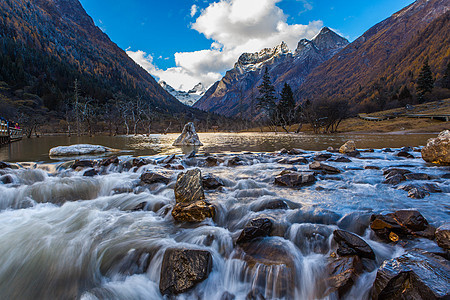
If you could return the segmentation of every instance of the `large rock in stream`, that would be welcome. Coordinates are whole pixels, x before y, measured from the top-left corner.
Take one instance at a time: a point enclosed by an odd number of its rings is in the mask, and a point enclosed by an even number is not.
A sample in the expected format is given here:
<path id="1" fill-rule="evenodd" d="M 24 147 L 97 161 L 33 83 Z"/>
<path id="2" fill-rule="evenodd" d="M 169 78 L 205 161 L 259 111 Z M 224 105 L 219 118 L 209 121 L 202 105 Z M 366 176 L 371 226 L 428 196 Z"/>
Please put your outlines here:
<path id="1" fill-rule="evenodd" d="M 177 203 L 189 203 L 205 199 L 204 191 L 202 185 L 202 181 L 201 170 L 197 168 L 198 169 L 192 169 L 178 175 L 174 190 L 175 194 L 175 198 Z"/>
<path id="2" fill-rule="evenodd" d="M 450 262 L 442 257 L 423 252 L 411 251 L 399 257 L 383 262 L 377 273 L 372 292 L 372 299 L 376 300 L 421 299 L 450 299 Z"/>
<path id="3" fill-rule="evenodd" d="M 192 169 L 179 174 L 175 186 L 174 190 L 176 202 L 177 202 L 172 211 L 172 215 L 176 221 L 183 222 L 200 222 L 207 218 L 213 218 L 215 215 L 215 208 L 207 200 L 206 202 L 202 184 L 202 178 L 200 169 Z"/>
<path id="4" fill-rule="evenodd" d="M 426 219 L 416 210 L 401 210 L 384 215 L 372 215 L 370 226 L 378 237 L 386 241 L 392 241 L 396 242 L 401 237 L 406 237 L 409 235 L 424 236 L 422 237 L 433 238 L 435 229 L 429 225 Z"/>
<path id="5" fill-rule="evenodd" d="M 179 294 L 187 291 L 194 287 L 197 283 L 201 282 L 207 278 L 211 270 L 212 264 L 212 256 L 210 252 L 204 250 L 182 249 L 170 248 L 165 251 L 161 268 L 160 281 L 159 290 L 164 295 Z"/>
<path id="6" fill-rule="evenodd" d="M 257 238 L 269 236 L 272 230 L 273 222 L 268 218 L 257 218 L 252 220 L 245 226 L 236 242 L 238 244 L 249 242 Z"/>
<path id="7" fill-rule="evenodd" d="M 428 162 L 445 165 L 450 165 L 450 130 L 445 130 L 440 133 L 437 138 L 430 139 L 425 147 L 421 151 L 423 159 Z"/>
<path id="8" fill-rule="evenodd" d="M 200 141 L 198 136 L 195 130 L 194 124 L 192 122 L 188 122 L 190 123 L 185 124 L 181 135 L 174 141 L 173 146 L 203 146 L 203 145 Z"/>
<path id="9" fill-rule="evenodd" d="M 279 175 L 275 177 L 275 184 L 280 186 L 284 186 L 293 188 L 300 187 L 305 185 L 314 183 L 316 180 L 315 175 L 314 177 L 314 172 L 298 172 L 287 170 L 283 170 Z"/>
<path id="10" fill-rule="evenodd" d="M 363 258 L 375 259 L 375 255 L 372 249 L 365 241 L 355 234 L 350 232 L 338 229 L 333 232 L 334 240 L 338 243 L 339 247 L 337 252 L 340 256 L 357 255 Z"/>
<path id="11" fill-rule="evenodd" d="M 444 224 L 438 228 L 437 229 L 435 233 L 436 239 L 437 244 L 442 248 L 448 250 L 450 250 L 450 222 Z"/>
<path id="12" fill-rule="evenodd" d="M 350 140 L 348 141 L 340 147 L 339 152 L 344 154 L 347 153 L 351 153 L 355 151 L 356 151 L 356 143 L 354 141 Z"/>
<path id="13" fill-rule="evenodd" d="M 109 152 L 117 152 L 118 150 L 103 146 L 99 145 L 83 144 L 75 144 L 77 145 L 64 146 L 60 146 L 50 149 L 49 154 L 51 156 L 65 156 L 82 155 L 97 154 L 101 154 Z"/>
<path id="14" fill-rule="evenodd" d="M 336 258 L 331 259 L 328 265 L 328 277 L 325 281 L 330 289 L 329 289 L 326 294 L 337 292 L 341 299 L 351 288 L 355 283 L 363 271 L 363 266 L 360 258 L 355 255 L 351 255 L 353 256 L 348 256 Z"/>

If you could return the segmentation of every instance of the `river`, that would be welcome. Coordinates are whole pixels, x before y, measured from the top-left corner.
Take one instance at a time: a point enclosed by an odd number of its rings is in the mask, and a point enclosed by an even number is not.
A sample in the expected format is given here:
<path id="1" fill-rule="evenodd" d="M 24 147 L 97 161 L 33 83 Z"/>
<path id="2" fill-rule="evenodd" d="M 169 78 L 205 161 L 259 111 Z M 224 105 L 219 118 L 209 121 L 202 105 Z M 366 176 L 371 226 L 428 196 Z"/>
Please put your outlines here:
<path id="1" fill-rule="evenodd" d="M 342 299 L 369 299 L 377 268 L 385 260 L 399 256 L 407 250 L 403 246 L 381 243 L 368 228 L 370 214 L 392 212 L 399 209 L 418 209 L 433 226 L 439 226 L 449 219 L 450 205 L 450 168 L 426 164 L 418 151 L 410 151 L 414 158 L 395 157 L 399 147 L 424 145 L 431 135 L 331 135 L 327 136 L 272 134 L 199 134 L 204 145 L 196 158 L 186 158 L 180 149 L 170 146 L 176 135 L 124 137 L 45 137 L 23 140 L 0 149 L 0 160 L 19 163 L 15 169 L 0 169 L 1 180 L 7 178 L 0 186 L 0 299 L 163 299 L 159 287 L 162 263 L 165 251 L 170 248 L 183 248 L 209 251 L 213 259 L 209 277 L 175 299 L 221 299 L 226 291 L 238 300 L 249 299 L 248 294 L 255 290 L 267 299 L 338 299 L 337 293 L 330 292 L 326 283 L 327 261 L 337 250 L 332 238 L 334 230 L 338 228 L 354 232 L 367 242 L 376 254 L 373 267 L 365 269 Z M 222 180 L 224 187 L 205 191 L 206 199 L 216 207 L 216 217 L 194 224 L 176 223 L 170 212 L 175 202 L 174 185 L 181 170 L 175 169 L 181 165 L 186 169 L 200 168 L 203 175 L 210 174 Z M 295 189 L 273 185 L 275 176 L 285 169 L 308 171 L 308 164 L 288 163 L 279 159 L 304 158 L 310 163 L 329 146 L 338 147 L 349 139 L 355 140 L 358 148 L 375 148 L 375 152 L 362 152 L 360 157 L 350 157 L 348 162 L 324 162 L 341 170 L 339 174 L 319 174 L 315 183 Z M 70 169 L 67 162 L 47 157 L 50 147 L 76 143 L 99 144 L 126 151 L 119 153 L 120 164 L 98 168 L 99 175 L 91 177 L 82 176 L 87 169 Z M 281 262 L 258 261 L 252 265 L 242 257 L 241 249 L 234 243 L 249 220 L 262 217 L 271 219 L 274 224 L 273 233 L 253 246 L 253 252 L 268 249 L 279 253 Z M 383 170 L 389 167 L 405 168 L 414 173 L 427 173 L 431 179 L 426 181 L 435 185 L 441 191 L 431 193 L 423 199 L 411 199 L 406 191 L 384 183 Z M 143 184 L 139 179 L 142 174 L 151 171 L 158 172 L 170 179 L 168 183 Z M 129 169 L 124 162 L 132 160 L 132 156 L 147 156 L 147 164 Z M 433 241 L 423 238 L 416 241 L 416 247 L 429 250 L 438 247 Z M 281 155 L 274 150 L 300 148 L 307 151 L 297 155 Z M 280 209 L 263 209 L 268 202 L 283 200 L 287 207 Z M 219 163 L 215 166 L 205 166 L 205 153 L 214 153 Z M 181 154 L 168 166 L 159 162 L 171 153 Z M 422 180 L 411 180 L 411 184 L 423 184 Z M 394 152 L 383 151 L 384 146 L 393 148 Z M 237 157 L 238 164 L 229 162 Z M 341 155 L 329 153 L 335 158 Z"/>
<path id="2" fill-rule="evenodd" d="M 289 149 L 298 148 L 309 150 L 324 150 L 330 147 L 339 147 L 348 140 L 354 140 L 360 148 L 377 148 L 425 145 L 428 139 L 437 135 L 435 134 L 338 134 L 322 135 L 310 134 L 256 133 L 199 133 L 200 139 L 205 146 L 200 149 L 200 153 L 216 153 L 249 151 L 258 152 L 268 152 L 277 151 L 283 148 Z M 114 137 L 104 136 L 89 137 L 85 136 L 80 137 L 54 136 L 45 136 L 38 138 L 25 139 L 0 148 L 0 161 L 21 162 L 25 161 L 44 162 L 52 162 L 48 155 L 49 149 L 56 146 L 78 144 L 97 144 L 123 150 L 130 150 L 132 155 L 136 156 L 162 154 L 182 153 L 182 149 L 172 146 L 173 141 L 177 138 L 178 134 L 172 134 L 162 135 L 156 134 L 149 136 L 140 135 L 136 136 L 118 136 Z"/>

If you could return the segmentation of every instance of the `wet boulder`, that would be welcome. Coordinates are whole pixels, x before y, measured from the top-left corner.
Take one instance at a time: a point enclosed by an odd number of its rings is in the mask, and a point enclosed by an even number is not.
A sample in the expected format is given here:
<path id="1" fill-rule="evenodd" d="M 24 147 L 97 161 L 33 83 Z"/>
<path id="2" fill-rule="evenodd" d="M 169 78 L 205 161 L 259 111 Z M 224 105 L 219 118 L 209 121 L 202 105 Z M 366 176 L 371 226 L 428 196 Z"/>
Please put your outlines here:
<path id="1" fill-rule="evenodd" d="M 285 210 L 289 208 L 287 204 L 284 200 L 278 199 L 271 199 L 264 201 L 260 201 L 256 203 L 251 205 L 250 208 L 253 211 L 257 211 L 255 212 L 266 210 L 272 210 L 281 209 Z"/>
<path id="2" fill-rule="evenodd" d="M 352 162 L 349 158 L 342 156 L 339 157 L 334 159 L 329 159 L 328 161 L 338 162 L 343 163 L 348 163 Z"/>
<path id="3" fill-rule="evenodd" d="M 440 133 L 437 138 L 435 138 L 428 140 L 427 145 L 423 147 L 421 151 L 422 157 L 425 161 L 437 164 L 446 165 L 450 165 L 450 130 L 445 130 Z"/>
<path id="4" fill-rule="evenodd" d="M 375 254 L 372 249 L 365 241 L 355 234 L 347 231 L 341 230 L 335 230 L 333 233 L 333 239 L 338 243 L 339 247 L 337 252 L 340 256 L 357 255 L 363 258 L 375 259 Z"/>
<path id="5" fill-rule="evenodd" d="M 351 288 L 355 283 L 363 271 L 363 266 L 360 258 L 355 255 L 351 255 L 353 256 L 348 256 L 336 258 L 331 258 L 327 267 L 328 271 L 328 276 L 326 280 L 327 284 L 330 288 L 327 293 L 337 292 L 339 298 L 342 298 Z"/>
<path id="6" fill-rule="evenodd" d="M 297 172 L 293 171 L 285 170 L 275 177 L 275 184 L 281 186 L 289 187 L 293 188 L 300 187 L 305 185 L 315 183 L 316 179 L 313 172 Z"/>
<path id="7" fill-rule="evenodd" d="M 227 166 L 238 166 L 243 164 L 243 159 L 238 156 L 234 156 L 230 158 L 227 161 Z"/>
<path id="8" fill-rule="evenodd" d="M 377 166 L 364 166 L 364 169 L 367 170 L 378 170 L 381 168 Z"/>
<path id="9" fill-rule="evenodd" d="M 221 295 L 220 300 L 235 300 L 236 296 L 233 294 L 230 293 L 226 291 Z"/>
<path id="10" fill-rule="evenodd" d="M 200 169 L 192 169 L 178 175 L 174 190 L 176 202 L 179 203 L 189 203 L 205 199 L 202 183 L 202 178 Z"/>
<path id="11" fill-rule="evenodd" d="M 290 155 L 298 155 L 305 154 L 305 152 L 303 150 L 299 149 L 292 148 L 288 153 Z"/>
<path id="12" fill-rule="evenodd" d="M 401 210 L 384 215 L 372 215 L 370 226 L 378 237 L 386 241 L 398 241 L 399 237 L 406 237 L 409 235 L 415 235 L 424 236 L 428 238 L 432 238 L 434 234 L 434 230 L 432 226 L 429 226 L 427 221 L 417 210 Z"/>
<path id="13" fill-rule="evenodd" d="M 161 164 L 168 164 L 172 163 L 175 159 L 176 158 L 175 154 L 171 154 L 173 155 L 169 155 L 160 161 L 158 162 Z"/>
<path id="14" fill-rule="evenodd" d="M 98 171 L 93 168 L 86 170 L 83 174 L 83 176 L 90 177 L 92 177 L 98 175 Z"/>
<path id="15" fill-rule="evenodd" d="M 429 193 L 423 189 L 422 188 L 418 188 L 414 187 L 408 191 L 408 197 L 415 199 L 422 199 L 426 197 Z"/>
<path id="16" fill-rule="evenodd" d="M 283 148 L 278 152 L 282 155 L 289 153 L 288 152 L 288 150 L 284 148 Z"/>
<path id="17" fill-rule="evenodd" d="M 71 168 L 73 169 L 82 168 L 90 168 L 94 167 L 95 163 L 94 161 L 90 160 L 77 160 L 72 164 Z"/>
<path id="18" fill-rule="evenodd" d="M 348 141 L 340 147 L 339 152 L 344 154 L 349 153 L 356 151 L 356 143 L 354 141 L 350 140 L 351 141 Z"/>
<path id="19" fill-rule="evenodd" d="M 106 158 L 100 161 L 99 164 L 101 166 L 106 167 L 112 164 L 117 165 L 120 163 L 119 158 L 116 156 L 111 156 L 113 157 Z"/>
<path id="20" fill-rule="evenodd" d="M 396 185 L 397 185 L 403 181 L 405 181 L 406 180 L 404 176 L 400 174 L 396 174 L 396 175 L 391 176 L 381 183 L 385 184 Z"/>
<path id="21" fill-rule="evenodd" d="M 311 170 L 320 171 L 322 171 L 329 174 L 336 174 L 342 172 L 337 168 L 333 167 L 329 165 L 324 164 L 320 162 L 317 161 L 310 164 L 309 167 Z"/>
<path id="22" fill-rule="evenodd" d="M 13 179 L 11 175 L 7 174 L 0 177 L 0 182 L 4 184 L 8 184 L 13 183 Z"/>
<path id="23" fill-rule="evenodd" d="M 307 164 L 308 162 L 306 158 L 302 157 L 298 157 L 296 158 L 283 158 L 278 161 L 278 163 L 283 164 Z"/>
<path id="24" fill-rule="evenodd" d="M 170 180 L 170 178 L 166 177 L 161 174 L 153 172 L 145 172 L 147 173 L 143 173 L 140 177 L 141 182 L 145 183 L 146 184 L 161 183 L 168 184 Z"/>
<path id="25" fill-rule="evenodd" d="M 216 157 L 210 156 L 209 156 L 205 159 L 205 163 L 207 167 L 212 167 L 216 166 L 221 163 L 223 162 L 223 160 Z"/>
<path id="26" fill-rule="evenodd" d="M 331 154 L 327 153 L 323 153 L 318 155 L 317 155 L 312 158 L 316 161 L 325 161 L 331 158 L 332 156 Z"/>
<path id="27" fill-rule="evenodd" d="M 405 151 L 399 151 L 399 152 L 395 154 L 395 156 L 400 157 L 408 158 L 411 159 L 416 158 L 413 155 Z"/>
<path id="28" fill-rule="evenodd" d="M 173 146 L 203 146 L 195 130 L 194 124 L 192 122 L 188 122 L 190 123 L 185 124 L 181 135 L 174 141 Z"/>
<path id="29" fill-rule="evenodd" d="M 435 234 L 435 238 L 438 245 L 442 248 L 448 250 L 450 250 L 450 223 L 445 223 L 445 224 L 437 228 Z"/>
<path id="30" fill-rule="evenodd" d="M 339 220 L 337 224 L 340 229 L 342 229 L 355 233 L 359 235 L 363 235 L 365 231 L 369 226 L 370 220 L 370 216 L 372 216 L 368 213 L 364 213 L 356 211 L 348 214 L 343 217 Z"/>
<path id="31" fill-rule="evenodd" d="M 172 211 L 172 215 L 174 219 L 178 222 L 189 222 L 193 223 L 196 222 L 200 222 L 208 218 L 214 218 L 215 214 L 215 207 L 205 200 L 200 200 L 189 203 L 177 203 L 174 207 Z"/>
<path id="32" fill-rule="evenodd" d="M 430 176 L 428 174 L 422 173 L 408 173 L 404 174 L 404 176 L 407 180 L 430 180 Z"/>
<path id="33" fill-rule="evenodd" d="M 244 228 L 241 233 L 236 242 L 238 244 L 249 242 L 257 238 L 265 237 L 270 235 L 271 231 L 272 231 L 273 223 L 270 219 L 266 218 L 257 218 L 250 221 Z"/>
<path id="34" fill-rule="evenodd" d="M 449 299 L 450 295 L 450 262 L 444 258 L 428 253 L 416 251 L 411 251 L 399 257 L 384 262 L 378 270 L 372 291 L 372 299 L 376 300 L 419 299 Z"/>
<path id="35" fill-rule="evenodd" d="M 151 161 L 143 158 L 134 158 L 132 161 L 132 167 L 136 167 L 139 168 L 145 165 L 147 165 L 151 163 Z"/>
<path id="36" fill-rule="evenodd" d="M 174 295 L 186 292 L 192 288 L 197 284 L 205 280 L 208 276 L 211 270 L 212 264 L 212 254 L 208 251 L 202 250 L 182 249 L 170 248 L 165 251 L 161 267 L 160 282 L 159 288 L 162 295 Z"/>
<path id="37" fill-rule="evenodd" d="M 0 162 L 0 169 L 3 169 L 10 168 L 10 165 L 8 163 L 1 161 Z"/>
<path id="38" fill-rule="evenodd" d="M 206 175 L 202 177 L 202 182 L 203 188 L 209 190 L 213 190 L 225 185 L 221 179 L 210 174 L 206 174 Z"/>

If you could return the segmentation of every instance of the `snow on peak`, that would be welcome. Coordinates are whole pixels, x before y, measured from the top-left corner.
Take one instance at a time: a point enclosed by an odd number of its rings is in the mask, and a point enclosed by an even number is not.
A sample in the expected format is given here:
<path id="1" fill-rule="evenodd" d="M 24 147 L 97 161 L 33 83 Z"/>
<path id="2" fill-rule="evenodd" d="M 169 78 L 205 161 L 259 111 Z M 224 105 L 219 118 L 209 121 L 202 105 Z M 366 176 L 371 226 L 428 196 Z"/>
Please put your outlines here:
<path id="1" fill-rule="evenodd" d="M 194 105 L 204 94 L 206 90 L 201 82 L 196 85 L 190 90 L 188 92 L 184 91 L 180 91 L 175 89 L 164 81 L 160 80 L 162 81 L 159 81 L 160 86 L 162 87 L 173 96 L 178 100 L 184 104 L 190 106 Z"/>

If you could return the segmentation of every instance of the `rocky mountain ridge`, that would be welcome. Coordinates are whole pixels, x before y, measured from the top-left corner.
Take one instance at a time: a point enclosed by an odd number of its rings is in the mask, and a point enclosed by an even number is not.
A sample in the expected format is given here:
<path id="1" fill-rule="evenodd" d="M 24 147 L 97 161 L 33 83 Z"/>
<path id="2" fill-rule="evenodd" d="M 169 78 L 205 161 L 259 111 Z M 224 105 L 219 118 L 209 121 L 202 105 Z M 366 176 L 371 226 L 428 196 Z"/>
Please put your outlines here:
<path id="1" fill-rule="evenodd" d="M 184 104 L 190 106 L 192 106 L 205 94 L 206 90 L 203 85 L 202 83 L 199 83 L 193 87 L 193 88 L 188 91 L 183 91 L 177 90 L 175 89 L 164 81 L 162 81 L 162 80 L 158 82 L 161 87 L 162 87 L 179 101 Z"/>
<path id="2" fill-rule="evenodd" d="M 261 82 L 262 76 L 266 66 L 272 78 L 277 92 L 281 91 L 282 87 L 285 82 L 289 83 L 294 89 L 298 88 L 310 71 L 331 57 L 349 43 L 346 39 L 338 35 L 325 26 L 314 39 L 310 40 L 304 39 L 300 40 L 297 47 L 294 51 L 290 51 L 286 43 L 283 42 L 279 45 L 273 48 L 267 48 L 255 53 L 245 53 L 240 56 L 233 69 L 229 70 L 222 79 L 214 84 L 194 106 L 201 109 L 214 112 L 228 116 L 253 117 L 255 114 L 255 100 L 258 92 L 257 87 Z"/>
<path id="3" fill-rule="evenodd" d="M 353 108 L 371 111 L 389 108 L 390 102 L 400 88 L 405 87 L 414 93 L 416 79 L 423 63 L 427 58 L 438 84 L 441 79 L 446 66 L 449 60 L 448 47 L 450 43 L 450 31 L 449 18 L 450 2 L 446 0 L 418 0 L 374 26 L 332 58 L 316 68 L 306 79 L 295 94 L 297 101 L 312 100 L 324 97 L 343 98 L 348 100 Z"/>
<path id="4" fill-rule="evenodd" d="M 72 95 L 74 81 L 78 78 L 81 95 L 91 97 L 103 103 L 119 94 L 131 99 L 140 96 L 162 113 L 183 111 L 188 109 L 159 86 L 152 76 L 138 65 L 103 32 L 94 23 L 91 17 L 87 14 L 78 0 L 1 0 L 0 5 L 0 41 L 3 46 L 0 50 L 0 60 L 1 64 L 0 81 L 5 81 L 16 90 L 34 95 L 43 100 L 43 105 L 51 110 L 58 110 L 64 100 Z"/>

